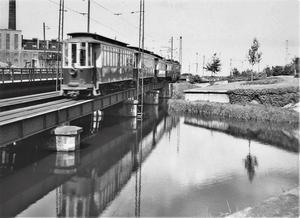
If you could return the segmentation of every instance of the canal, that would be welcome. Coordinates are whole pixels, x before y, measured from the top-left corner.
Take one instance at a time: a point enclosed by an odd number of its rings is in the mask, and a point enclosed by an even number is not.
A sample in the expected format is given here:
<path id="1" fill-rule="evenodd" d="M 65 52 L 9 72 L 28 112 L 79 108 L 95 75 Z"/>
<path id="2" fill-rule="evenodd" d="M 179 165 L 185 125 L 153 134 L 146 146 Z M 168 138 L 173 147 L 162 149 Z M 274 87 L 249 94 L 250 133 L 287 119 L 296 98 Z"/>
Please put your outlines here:
<path id="1" fill-rule="evenodd" d="M 70 123 L 84 128 L 81 134 L 81 142 L 79 151 L 66 153 L 52 151 L 47 148 L 53 140 L 47 132 L 29 138 L 5 147 L 0 148 L 1 155 L 0 202 L 0 217 L 65 217 L 69 216 L 98 217 L 134 216 L 139 217 L 172 216 L 214 217 L 227 215 L 256 204 L 299 186 L 299 134 L 296 126 L 220 120 L 215 118 L 172 115 L 168 115 L 166 101 L 158 106 L 146 106 L 146 118 L 142 122 L 132 118 L 120 118 L 109 116 L 103 116 L 98 112 Z"/>

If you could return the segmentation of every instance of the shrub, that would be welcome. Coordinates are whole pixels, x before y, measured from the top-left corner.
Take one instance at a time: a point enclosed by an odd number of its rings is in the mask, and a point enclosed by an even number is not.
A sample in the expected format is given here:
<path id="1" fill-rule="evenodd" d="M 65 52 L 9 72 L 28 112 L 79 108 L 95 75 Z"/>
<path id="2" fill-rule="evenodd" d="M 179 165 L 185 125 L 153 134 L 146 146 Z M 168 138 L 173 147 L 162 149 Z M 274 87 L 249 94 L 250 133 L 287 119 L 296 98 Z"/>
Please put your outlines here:
<path id="1" fill-rule="evenodd" d="M 232 90 L 228 91 L 229 98 L 231 104 L 240 104 L 244 105 L 249 103 L 254 100 L 264 105 L 268 105 L 280 107 L 287 105 L 289 103 L 297 103 L 299 100 L 299 87 L 285 87 L 287 88 L 265 89 L 260 89 L 256 90 L 252 89 L 240 89 Z"/>

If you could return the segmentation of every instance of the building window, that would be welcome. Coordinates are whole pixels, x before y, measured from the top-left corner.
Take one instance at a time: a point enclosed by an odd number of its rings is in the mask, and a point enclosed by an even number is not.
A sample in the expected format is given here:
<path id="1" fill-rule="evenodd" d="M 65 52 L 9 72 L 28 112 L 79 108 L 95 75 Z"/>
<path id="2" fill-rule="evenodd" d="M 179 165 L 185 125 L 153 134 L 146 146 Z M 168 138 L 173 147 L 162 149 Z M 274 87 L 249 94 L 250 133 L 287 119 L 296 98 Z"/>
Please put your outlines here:
<path id="1" fill-rule="evenodd" d="M 15 34 L 14 37 L 14 49 L 17 50 L 18 50 L 18 34 Z"/>
<path id="2" fill-rule="evenodd" d="M 10 48 L 10 34 L 6 34 L 6 49 L 9 50 Z"/>

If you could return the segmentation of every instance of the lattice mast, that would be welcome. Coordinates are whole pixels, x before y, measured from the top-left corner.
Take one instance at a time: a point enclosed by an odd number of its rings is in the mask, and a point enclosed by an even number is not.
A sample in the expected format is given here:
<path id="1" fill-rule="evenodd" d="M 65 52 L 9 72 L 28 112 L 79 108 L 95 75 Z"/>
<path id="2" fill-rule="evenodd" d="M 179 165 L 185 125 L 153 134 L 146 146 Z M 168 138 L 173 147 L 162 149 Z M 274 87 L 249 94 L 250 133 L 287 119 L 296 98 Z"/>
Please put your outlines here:
<path id="1" fill-rule="evenodd" d="M 144 33 L 144 0 L 140 0 L 140 9 L 139 28 L 139 52 L 140 62 L 138 70 L 137 87 L 137 98 L 139 103 L 138 108 L 137 114 L 138 118 L 142 118 L 143 114 L 143 105 L 144 79 Z"/>
<path id="2" fill-rule="evenodd" d="M 62 59 L 60 62 L 59 59 L 60 54 L 62 54 L 61 47 L 62 49 L 61 43 L 63 39 L 63 33 L 64 15 L 64 0 L 60 0 L 59 11 L 59 19 L 58 36 L 58 42 L 57 59 L 57 70 L 56 87 L 56 92 L 58 89 L 59 85 L 61 85 L 62 81 Z M 60 82 L 60 84 L 58 84 L 58 79 Z"/>

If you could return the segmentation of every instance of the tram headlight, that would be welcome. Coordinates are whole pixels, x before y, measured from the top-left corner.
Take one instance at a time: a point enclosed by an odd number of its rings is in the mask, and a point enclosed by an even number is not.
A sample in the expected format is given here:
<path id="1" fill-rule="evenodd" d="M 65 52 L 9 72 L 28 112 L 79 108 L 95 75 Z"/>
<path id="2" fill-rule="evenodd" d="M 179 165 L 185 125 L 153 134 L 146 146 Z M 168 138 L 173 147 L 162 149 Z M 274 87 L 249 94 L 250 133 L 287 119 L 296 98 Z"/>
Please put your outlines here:
<path id="1" fill-rule="evenodd" d="M 85 81 L 82 77 L 79 81 L 80 86 L 81 85 L 84 85 L 85 83 Z"/>
<path id="2" fill-rule="evenodd" d="M 69 73 L 72 77 L 76 77 L 77 75 L 77 70 L 75 69 L 71 69 L 70 68 Z"/>

